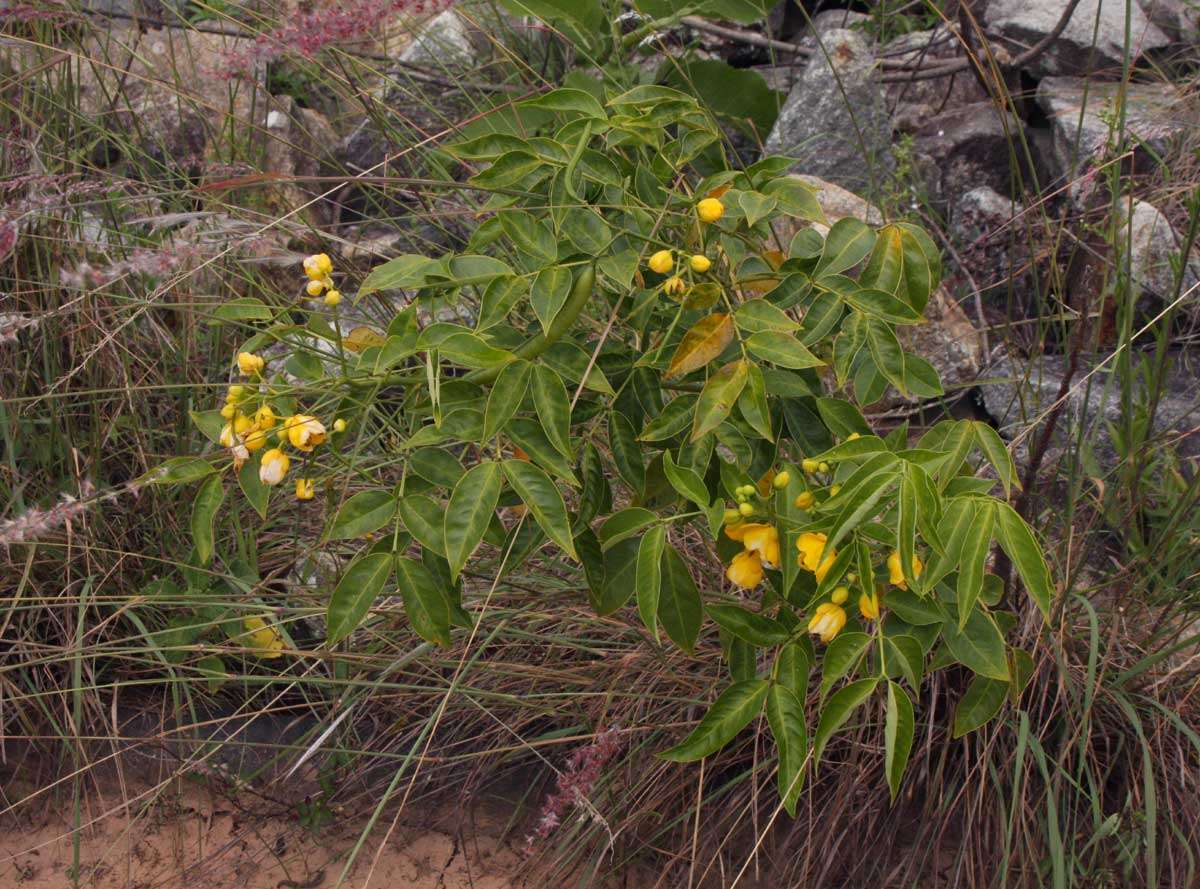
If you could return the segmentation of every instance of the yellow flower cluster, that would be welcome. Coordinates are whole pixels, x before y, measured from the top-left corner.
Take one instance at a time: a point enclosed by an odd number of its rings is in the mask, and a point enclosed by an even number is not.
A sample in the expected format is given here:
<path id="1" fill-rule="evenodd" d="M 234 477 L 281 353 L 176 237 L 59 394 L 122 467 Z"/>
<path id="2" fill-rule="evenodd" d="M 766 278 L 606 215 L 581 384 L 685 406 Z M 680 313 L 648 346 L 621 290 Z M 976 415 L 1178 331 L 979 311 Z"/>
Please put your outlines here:
<path id="1" fill-rule="evenodd" d="M 321 421 L 311 415 L 297 414 L 286 419 L 278 434 L 280 446 L 288 444 L 302 452 L 308 453 L 327 440 L 327 429 Z M 276 447 L 264 453 L 259 472 L 262 483 L 271 486 L 280 484 L 290 468 L 290 458 L 281 447 Z M 309 500 L 315 496 L 315 487 L 310 479 L 301 478 L 296 481 L 296 497 L 301 500 Z"/>
<path id="2" fill-rule="evenodd" d="M 306 286 L 306 291 L 308 295 L 315 298 L 324 294 L 324 303 L 332 308 L 341 302 L 341 293 L 335 288 L 332 278 L 333 267 L 330 257 L 324 253 L 307 256 L 303 262 L 303 267 L 308 279 Z"/>
<path id="3" fill-rule="evenodd" d="M 775 569 L 779 567 L 781 554 L 778 531 L 772 524 L 740 522 L 736 524 L 726 526 L 725 533 L 731 539 L 742 543 L 745 550 L 734 557 L 726 573 L 727 578 L 737 586 L 747 589 L 755 587 L 762 581 L 765 568 Z"/>

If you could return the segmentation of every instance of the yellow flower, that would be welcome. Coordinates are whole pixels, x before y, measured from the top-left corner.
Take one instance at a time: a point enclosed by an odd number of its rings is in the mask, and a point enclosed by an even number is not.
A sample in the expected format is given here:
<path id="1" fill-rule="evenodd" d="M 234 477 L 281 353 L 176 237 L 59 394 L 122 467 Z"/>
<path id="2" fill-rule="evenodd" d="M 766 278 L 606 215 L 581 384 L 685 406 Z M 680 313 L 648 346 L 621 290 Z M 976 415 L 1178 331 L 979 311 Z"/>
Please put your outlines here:
<path id="1" fill-rule="evenodd" d="M 253 376 L 261 374 L 265 366 L 265 362 L 263 358 L 253 353 L 247 352 L 240 352 L 237 356 L 237 363 L 241 374 L 245 376 Z"/>
<path id="2" fill-rule="evenodd" d="M 841 605 L 847 601 L 849 594 L 848 588 L 844 586 L 839 586 L 832 591 L 831 600 L 834 604 Z"/>
<path id="3" fill-rule="evenodd" d="M 697 213 L 700 220 L 705 223 L 711 223 L 720 219 L 724 212 L 724 205 L 717 198 L 705 198 L 698 202 L 696 206 Z"/>
<path id="4" fill-rule="evenodd" d="M 763 566 L 757 554 L 749 550 L 736 554 L 727 570 L 726 575 L 730 582 L 742 588 L 749 589 L 756 587 L 763 580 Z"/>
<path id="5" fill-rule="evenodd" d="M 240 436 L 245 436 L 254 429 L 255 423 L 250 417 L 243 415 L 238 415 L 233 421 L 233 432 Z"/>
<path id="6" fill-rule="evenodd" d="M 708 257 L 701 254 L 696 254 L 691 257 L 689 263 L 692 271 L 702 274 L 708 271 L 711 267 L 711 261 Z"/>
<path id="7" fill-rule="evenodd" d="M 243 442 L 247 450 L 251 452 L 256 451 L 266 446 L 269 440 L 269 433 L 256 427 L 248 432 L 244 438 Z"/>
<path id="8" fill-rule="evenodd" d="M 686 290 L 686 282 L 680 277 L 676 275 L 669 278 L 663 283 L 662 288 L 663 292 L 668 295 L 673 296 L 681 294 Z"/>
<path id="9" fill-rule="evenodd" d="M 271 430 L 276 424 L 277 418 L 272 409 L 269 405 L 263 404 L 256 412 L 254 416 L 254 422 L 256 427 L 261 430 Z"/>
<path id="10" fill-rule="evenodd" d="M 219 443 L 224 447 L 231 448 L 235 446 L 236 440 L 232 423 L 227 423 L 222 428 L 219 437 Z"/>
<path id="11" fill-rule="evenodd" d="M 653 254 L 648 261 L 648 266 L 650 270 L 658 274 L 665 274 L 673 268 L 674 260 L 671 251 L 667 250 L 660 250 Z"/>
<path id="12" fill-rule="evenodd" d="M 808 632 L 818 636 L 826 645 L 834 639 L 846 623 L 846 613 L 841 606 L 831 603 L 823 603 L 818 605 L 815 612 L 808 625 Z"/>
<path id="13" fill-rule="evenodd" d="M 337 433 L 341 433 L 345 431 L 347 427 L 347 423 L 344 419 L 338 418 L 333 422 L 333 430 Z"/>
<path id="14" fill-rule="evenodd" d="M 243 622 L 248 638 L 248 647 L 253 648 L 257 656 L 263 659 L 274 659 L 280 657 L 284 646 L 282 635 L 274 625 L 268 625 L 262 617 L 251 616 L 245 618 Z"/>
<path id="15" fill-rule="evenodd" d="M 290 458 L 281 449 L 274 448 L 266 451 L 263 455 L 259 472 L 260 480 L 263 484 L 270 486 L 278 485 L 286 475 L 290 466 Z"/>
<path id="16" fill-rule="evenodd" d="M 756 526 L 752 523 L 739 522 L 727 523 L 724 529 L 726 536 L 730 539 L 739 542 L 743 541 L 746 530 Z"/>
<path id="17" fill-rule="evenodd" d="M 827 536 L 823 533 L 805 532 L 797 539 L 796 544 L 801 556 L 802 567 L 814 573 L 818 584 L 822 581 L 832 566 L 836 556 L 836 551 L 832 549 L 826 550 L 826 557 L 818 563 L 827 540 Z"/>
<path id="18" fill-rule="evenodd" d="M 342 297 L 339 291 L 335 290 L 331 290 L 324 296 L 324 304 L 329 307 L 336 307 L 341 301 Z"/>
<path id="19" fill-rule="evenodd" d="M 299 450 L 309 452 L 316 446 L 322 444 L 326 438 L 326 428 L 321 422 L 312 416 L 304 415 L 294 415 L 286 421 L 285 425 L 290 443 Z"/>
<path id="20" fill-rule="evenodd" d="M 908 589 L 904 576 L 900 554 L 898 551 L 892 551 L 887 560 L 887 566 L 889 573 L 889 581 L 901 589 Z M 914 579 L 919 578 L 923 570 L 923 562 L 914 554 L 911 566 L 911 573 Z"/>
<path id="21" fill-rule="evenodd" d="M 309 280 L 306 285 L 306 291 L 309 296 L 314 298 L 321 295 L 325 288 L 323 281 L 319 280 Z"/>
<path id="22" fill-rule="evenodd" d="M 860 597 L 858 601 L 859 610 L 863 617 L 868 620 L 878 620 L 880 615 L 880 604 L 878 595 L 873 593 L 869 595 L 864 592 Z"/>
<path id="23" fill-rule="evenodd" d="M 810 474 L 815 473 L 818 469 L 820 464 L 815 459 L 807 458 L 802 461 L 802 468 L 804 472 Z"/>
<path id="24" fill-rule="evenodd" d="M 298 500 L 304 501 L 313 499 L 315 496 L 315 487 L 312 479 L 301 478 L 297 478 L 295 488 L 295 495 Z"/>
<path id="25" fill-rule="evenodd" d="M 230 403 L 226 403 L 220 410 L 220 414 L 222 418 L 232 421 L 232 420 L 237 414 L 237 405 Z"/>
<path id="26" fill-rule="evenodd" d="M 802 491 L 795 499 L 794 504 L 796 508 L 807 510 L 813 506 L 814 502 L 814 495 L 809 491 Z"/>
<path id="27" fill-rule="evenodd" d="M 742 541 L 746 551 L 756 553 L 765 567 L 772 568 L 778 567 L 780 563 L 780 549 L 778 532 L 774 526 L 766 524 L 757 524 L 748 527 L 743 531 Z"/>
<path id="28" fill-rule="evenodd" d="M 303 267 L 306 274 L 309 278 L 315 281 L 320 281 L 328 277 L 332 272 L 332 263 L 330 257 L 324 253 L 307 256 L 303 262 Z"/>

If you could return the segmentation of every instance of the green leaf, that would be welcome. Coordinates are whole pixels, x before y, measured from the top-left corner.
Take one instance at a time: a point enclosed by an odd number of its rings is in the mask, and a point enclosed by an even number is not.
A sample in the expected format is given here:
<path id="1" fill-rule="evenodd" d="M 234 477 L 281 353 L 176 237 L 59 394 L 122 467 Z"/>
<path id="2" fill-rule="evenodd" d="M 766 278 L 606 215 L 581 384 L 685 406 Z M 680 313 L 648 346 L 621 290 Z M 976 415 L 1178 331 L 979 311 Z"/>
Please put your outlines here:
<path id="1" fill-rule="evenodd" d="M 579 251 L 590 256 L 598 256 L 606 251 L 613 239 L 613 231 L 597 211 L 590 207 L 577 207 L 568 210 L 562 223 L 561 231 Z"/>
<path id="2" fill-rule="evenodd" d="M 538 416 L 550 442 L 560 453 L 569 458 L 572 456 L 570 440 L 571 406 L 569 396 L 560 376 L 549 368 L 538 364 L 533 370 L 532 391 L 534 403 Z"/>
<path id="3" fill-rule="evenodd" d="M 983 726 L 997 714 L 1008 696 L 1010 686 L 1009 682 L 977 675 L 973 679 L 965 694 L 959 702 L 955 712 L 953 731 L 953 738 L 959 738 Z"/>
<path id="4" fill-rule="evenodd" d="M 779 754 L 779 765 L 777 773 L 777 784 L 782 802 L 789 815 L 794 817 L 803 781 L 803 771 L 808 749 L 808 742 L 803 703 L 791 689 L 777 682 L 770 687 L 766 700 L 767 719 Z"/>
<path id="5" fill-rule="evenodd" d="M 571 465 L 566 459 L 550 442 L 540 422 L 525 418 L 518 417 L 510 420 L 505 429 L 512 441 L 528 455 L 532 461 L 573 487 L 578 483 Z"/>
<path id="6" fill-rule="evenodd" d="M 254 321 L 270 321 L 273 316 L 272 310 L 259 299 L 254 297 L 242 297 L 229 300 L 216 307 L 213 313 L 213 321 L 218 322 L 236 323 Z"/>
<path id="7" fill-rule="evenodd" d="M 844 687 L 830 697 L 821 715 L 815 735 L 813 760 L 814 764 L 818 763 L 828 742 L 833 735 L 844 726 L 854 712 L 874 691 L 878 683 L 878 678 L 869 678 L 853 682 Z"/>
<path id="8" fill-rule="evenodd" d="M 530 294 L 530 304 L 544 331 L 548 332 L 552 323 L 565 303 L 573 285 L 573 279 L 570 269 L 563 266 L 555 266 L 541 270 L 535 279 Z"/>
<path id="9" fill-rule="evenodd" d="M 777 653 L 774 675 L 776 681 L 793 692 L 799 700 L 804 701 L 807 695 L 808 680 L 812 667 L 811 643 L 806 639 L 802 641 L 792 641 L 780 647 Z"/>
<path id="10" fill-rule="evenodd" d="M 605 616 L 613 613 L 625 605 L 635 593 L 636 583 L 637 558 L 640 546 L 640 540 L 627 538 L 618 542 L 603 554 L 604 581 L 598 597 L 593 597 L 593 604 L 598 615 Z"/>
<path id="11" fill-rule="evenodd" d="M 942 268 L 940 255 L 933 241 L 923 229 L 908 223 L 898 223 L 894 226 L 900 230 L 904 257 L 904 270 L 905 288 L 909 302 L 917 313 L 923 313 L 930 295 L 940 282 Z"/>
<path id="12" fill-rule="evenodd" d="M 785 176 L 767 183 L 762 188 L 763 193 L 776 197 L 780 210 L 790 215 L 822 225 L 828 225 L 828 221 L 816 196 L 815 190 L 802 180 L 792 176 Z M 821 251 L 818 245 L 817 252 Z"/>
<path id="13" fill-rule="evenodd" d="M 666 68 L 666 81 L 704 98 L 705 107 L 718 115 L 749 123 L 761 139 L 765 139 L 776 119 L 784 95 L 770 88 L 763 76 L 753 69 L 736 69 L 720 59 L 696 59 L 685 55 L 672 61 Z M 717 13 L 718 18 L 730 19 L 734 17 Z M 642 12 L 650 11 L 638 3 Z"/>
<path id="14" fill-rule="evenodd" d="M 599 101 L 589 93 L 582 90 L 562 87 L 551 91 L 535 98 L 526 100 L 520 103 L 521 106 L 560 113 L 575 114 L 607 121 L 607 115 Z"/>
<path id="15" fill-rule="evenodd" d="M 390 522 L 395 514 L 396 508 L 396 499 L 391 492 L 380 490 L 371 490 L 357 493 L 344 502 L 331 523 L 328 535 L 329 539 L 349 539 L 359 537 L 377 530 Z"/>
<path id="16" fill-rule="evenodd" d="M 577 558 L 570 529 L 570 523 L 562 496 L 557 487 L 541 469 L 528 462 L 520 460 L 504 460 L 503 472 L 509 483 L 526 505 L 546 535 L 572 557 Z"/>
<path id="17" fill-rule="evenodd" d="M 708 710 L 694 731 L 682 743 L 657 755 L 662 758 L 671 761 L 684 763 L 697 761 L 719 750 L 727 744 L 761 712 L 769 686 L 766 680 L 752 679 L 734 683 L 721 694 Z"/>
<path id="18" fill-rule="evenodd" d="M 396 579 L 410 623 L 419 636 L 427 641 L 444 646 L 450 645 L 451 609 L 451 595 L 422 563 L 409 557 L 397 556 L 395 560 Z"/>
<path id="19" fill-rule="evenodd" d="M 689 653 L 693 650 L 702 621 L 703 607 L 699 592 L 685 562 L 673 547 L 667 546 L 664 550 L 658 615 L 659 621 L 670 639 L 683 650 Z"/>
<path id="20" fill-rule="evenodd" d="M 769 331 L 791 333 L 800 329 L 801 325 L 793 320 L 783 311 L 763 298 L 753 298 L 739 305 L 734 314 L 735 323 L 738 329 L 746 335 Z"/>
<path id="21" fill-rule="evenodd" d="M 906 302 L 887 292 L 870 288 L 862 288 L 844 294 L 846 300 L 853 308 L 869 317 L 871 321 L 879 323 L 880 319 L 886 322 L 901 324 L 915 324 L 922 320 L 921 316 Z"/>
<path id="22" fill-rule="evenodd" d="M 820 397 L 817 401 L 817 408 L 821 418 L 832 433 L 839 437 L 847 437 L 852 434 L 857 433 L 862 436 L 868 436 L 872 434 L 872 430 L 860 411 L 847 401 L 838 398 Z"/>
<path id="23" fill-rule="evenodd" d="M 912 748 L 915 725 L 914 721 L 913 704 L 901 686 L 889 681 L 885 722 L 885 764 L 888 784 L 892 802 L 896 799 Z"/>
<path id="24" fill-rule="evenodd" d="M 487 286 L 481 299 L 480 311 L 476 327 L 478 331 L 483 331 L 503 321 L 514 307 L 526 296 L 530 288 L 528 281 L 524 278 L 512 276 L 503 276 L 495 279 Z"/>
<path id="25" fill-rule="evenodd" d="M 1045 620 L 1049 620 L 1054 591 L 1050 573 L 1042 551 L 1028 525 L 1014 509 L 1006 504 L 996 503 L 995 508 L 1001 546 L 1012 561 L 1027 591 L 1039 607 Z"/>
<path id="26" fill-rule="evenodd" d="M 359 286 L 358 297 L 361 298 L 372 293 L 384 290 L 416 289 L 424 285 L 429 274 L 438 268 L 440 262 L 421 255 L 411 254 L 404 254 L 373 268 Z"/>
<path id="27" fill-rule="evenodd" d="M 409 466 L 416 475 L 436 485 L 450 489 L 454 487 L 461 478 L 465 471 L 459 460 L 445 450 L 432 447 L 416 449 L 410 456 Z"/>
<path id="28" fill-rule="evenodd" d="M 992 501 L 980 501 L 976 508 L 974 517 L 963 540 L 957 578 L 957 603 L 959 611 L 959 630 L 965 626 L 968 618 L 973 611 L 983 587 L 985 568 L 992 537 L 995 511 L 992 507 Z"/>
<path id="29" fill-rule="evenodd" d="M 258 451 L 251 459 L 246 461 L 238 473 L 238 483 L 247 501 L 264 520 L 266 516 L 270 493 L 270 488 L 262 482 L 259 473 L 261 463 L 262 451 Z"/>
<path id="30" fill-rule="evenodd" d="M 1021 488 L 1014 462 L 1008 448 L 995 430 L 984 421 L 973 421 L 972 426 L 977 444 L 990 464 L 994 467 L 1000 480 L 1004 487 L 1006 497 L 1010 496 L 1012 488 Z"/>
<path id="31" fill-rule="evenodd" d="M 658 636 L 658 617 L 662 572 L 662 560 L 667 538 L 666 525 L 659 524 L 649 529 L 640 540 L 636 563 L 635 586 L 639 613 L 644 625 L 657 642 Z"/>
<path id="32" fill-rule="evenodd" d="M 909 395 L 905 384 L 904 363 L 904 352 L 892 328 L 888 324 L 872 319 L 867 329 L 867 342 L 877 369 L 903 395 Z"/>
<path id="33" fill-rule="evenodd" d="M 932 598 L 922 598 L 910 590 L 901 590 L 897 588 L 889 591 L 886 597 L 886 607 L 893 611 L 907 623 L 916 626 L 921 626 L 937 624 L 943 622 L 947 617 Z"/>
<path id="34" fill-rule="evenodd" d="M 493 461 L 478 463 L 465 473 L 453 490 L 446 511 L 444 521 L 445 552 L 450 568 L 452 581 L 456 579 L 470 557 L 481 541 L 495 511 L 502 484 L 501 466 Z"/>
<path id="35" fill-rule="evenodd" d="M 359 557 L 351 564 L 332 594 L 327 610 L 327 643 L 331 646 L 350 635 L 360 624 L 381 591 L 391 570 L 393 558 L 390 553 L 378 552 Z"/>
<path id="36" fill-rule="evenodd" d="M 841 504 L 841 509 L 827 533 L 826 551 L 837 546 L 842 538 L 876 513 L 879 502 L 899 477 L 899 473 L 893 470 L 883 470 L 875 473 L 853 487 L 848 482 L 833 502 Z"/>
<path id="37" fill-rule="evenodd" d="M 486 369 L 504 365 L 514 360 L 515 356 L 512 352 L 491 346 L 476 334 L 464 331 L 450 335 L 438 344 L 438 352 L 444 358 L 463 367 L 474 369 Z"/>
<path id="38" fill-rule="evenodd" d="M 442 504 L 423 494 L 410 494 L 400 499 L 398 506 L 401 518 L 410 534 L 425 547 L 442 556 L 446 554 L 443 521 L 446 509 Z"/>
<path id="39" fill-rule="evenodd" d="M 1009 673 L 1003 636 L 990 616 L 980 609 L 972 609 L 964 626 L 960 631 L 957 620 L 947 620 L 943 625 L 943 636 L 950 653 L 961 663 L 979 675 L 994 679 L 1008 681 Z"/>
<path id="40" fill-rule="evenodd" d="M 772 647 L 786 642 L 790 637 L 790 632 L 778 621 L 761 614 L 752 612 L 735 605 L 723 604 L 713 604 L 706 607 L 707 614 L 723 629 L 735 636 L 758 647 Z"/>
<path id="41" fill-rule="evenodd" d="M 605 550 L 619 542 L 636 534 L 645 528 L 660 523 L 660 519 L 658 515 L 651 511 L 642 507 L 631 506 L 612 514 L 602 523 L 598 532 L 598 537 Z"/>
<path id="42" fill-rule="evenodd" d="M 872 637 L 864 633 L 849 632 L 838 635 L 829 645 L 822 660 L 822 677 L 820 691 L 822 699 L 828 694 L 834 684 L 854 668 L 872 641 Z"/>
<path id="43" fill-rule="evenodd" d="M 547 224 L 537 219 L 527 212 L 522 210 L 507 209 L 498 214 L 501 226 L 505 233 L 523 253 L 528 254 L 540 264 L 556 262 L 558 255 L 558 244 L 553 232 Z"/>
<path id="44" fill-rule="evenodd" d="M 196 670 L 206 681 L 206 688 L 211 694 L 220 690 L 229 678 L 229 674 L 225 667 L 224 661 L 219 656 L 211 655 L 198 659 L 194 665 Z"/>
<path id="45" fill-rule="evenodd" d="M 564 340 L 554 343 L 541 355 L 541 361 L 548 367 L 560 375 L 570 386 L 577 386 L 582 379 L 585 389 L 607 395 L 615 395 L 615 391 L 599 366 L 591 363 L 591 354 L 573 342 Z"/>
<path id="46" fill-rule="evenodd" d="M 775 441 L 767 395 L 765 379 L 762 371 L 757 364 L 750 363 L 748 369 L 747 384 L 737 402 L 742 415 L 758 434 L 768 441 Z"/>
<path id="47" fill-rule="evenodd" d="M 821 258 L 814 271 L 814 275 L 829 275 L 836 274 L 851 268 L 867 257 L 873 248 L 876 236 L 872 230 L 862 222 L 852 217 L 844 217 L 833 224 L 825 240 L 825 245 Z"/>
<path id="48" fill-rule="evenodd" d="M 744 214 L 747 226 L 752 226 L 760 220 L 767 217 L 776 207 L 777 201 L 774 197 L 753 191 L 744 191 L 738 194 L 738 204 Z"/>
<path id="49" fill-rule="evenodd" d="M 647 423 L 638 439 L 649 442 L 666 440 L 683 431 L 692 423 L 698 395 L 685 394 L 676 397 L 666 404 L 662 411 Z"/>
<path id="50" fill-rule="evenodd" d="M 608 417 L 609 442 L 614 462 L 621 477 L 633 490 L 634 494 L 639 497 L 644 493 L 646 481 L 646 472 L 642 457 L 641 448 L 637 441 L 635 429 L 623 413 L 613 410 Z"/>
<path id="51" fill-rule="evenodd" d="M 487 406 L 484 411 L 484 440 L 491 440 L 508 422 L 520 407 L 529 384 L 529 374 L 533 372 L 533 366 L 527 361 L 514 361 L 500 373 L 487 396 Z"/>
<path id="52" fill-rule="evenodd" d="M 885 635 L 885 655 L 888 668 L 888 675 L 894 675 L 898 671 L 908 681 L 915 692 L 919 690 L 924 667 L 924 654 L 920 641 L 911 635 L 902 634 Z M 884 604 L 890 608 L 891 600 L 890 593 Z M 893 665 L 896 671 L 892 670 Z"/>
<path id="53" fill-rule="evenodd" d="M 752 335 L 745 342 L 746 348 L 759 358 L 785 368 L 800 369 L 821 366 L 825 363 L 814 355 L 793 335 L 775 330 L 766 330 Z"/>
<path id="54" fill-rule="evenodd" d="M 694 442 L 723 423 L 736 403 L 747 380 L 749 363 L 744 359 L 739 359 L 726 365 L 708 378 L 698 400 L 691 438 Z"/>
<path id="55" fill-rule="evenodd" d="M 215 472 L 215 468 L 208 461 L 198 457 L 175 457 L 167 460 L 141 477 L 138 482 L 167 485 L 172 484 L 184 484 L 201 479 Z M 247 465 L 254 461 L 247 461 Z"/>
<path id="56" fill-rule="evenodd" d="M 677 465 L 674 460 L 670 451 L 666 451 L 663 455 L 663 468 L 669 482 L 678 493 L 702 509 L 708 507 L 710 499 L 707 489 L 701 477 L 695 472 L 689 468 Z"/>
<path id="57" fill-rule="evenodd" d="M 223 501 L 225 495 L 222 477 L 214 474 L 207 478 L 200 487 L 196 494 L 191 514 L 190 524 L 193 541 L 200 564 L 205 565 L 211 560 L 214 550 L 214 522 L 215 516 Z"/>

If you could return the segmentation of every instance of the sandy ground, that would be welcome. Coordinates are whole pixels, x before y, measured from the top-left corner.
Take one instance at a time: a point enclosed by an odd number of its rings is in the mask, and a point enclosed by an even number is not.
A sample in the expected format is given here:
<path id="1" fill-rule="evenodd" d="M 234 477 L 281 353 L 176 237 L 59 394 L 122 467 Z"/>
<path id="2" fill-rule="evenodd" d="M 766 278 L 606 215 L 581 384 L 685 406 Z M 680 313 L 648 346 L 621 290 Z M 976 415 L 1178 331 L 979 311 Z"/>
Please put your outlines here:
<path id="1" fill-rule="evenodd" d="M 174 889 L 324 889 L 335 886 L 364 823 L 337 817 L 314 832 L 299 823 L 296 806 L 283 806 L 248 793 L 217 794 L 195 779 L 171 779 L 152 793 L 154 785 L 132 787 L 119 777 L 89 780 L 79 808 L 84 827 L 78 833 L 78 875 L 75 879 L 74 807 L 69 784 L 62 787 L 56 801 L 48 793 L 23 803 L 0 818 L 0 887 L 7 889 Z M 392 819 L 382 818 L 343 886 L 355 889 L 520 889 L 550 885 L 524 866 L 521 837 L 502 839 L 506 815 L 500 806 L 483 806 L 466 813 L 448 805 L 435 812 L 412 807 L 380 852 L 379 845 Z M 4 794 L 12 800 L 10 783 Z M 623 880 L 611 885 L 631 885 Z"/>

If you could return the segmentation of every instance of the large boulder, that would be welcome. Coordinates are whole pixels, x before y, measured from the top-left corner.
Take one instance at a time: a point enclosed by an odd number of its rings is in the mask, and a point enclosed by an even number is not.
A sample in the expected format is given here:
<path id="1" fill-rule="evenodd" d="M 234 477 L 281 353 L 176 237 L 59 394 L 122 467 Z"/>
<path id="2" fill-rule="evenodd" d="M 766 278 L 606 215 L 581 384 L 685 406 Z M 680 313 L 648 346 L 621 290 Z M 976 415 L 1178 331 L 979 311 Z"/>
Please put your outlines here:
<path id="1" fill-rule="evenodd" d="M 1200 41 L 1200 5 L 1192 0 L 1138 0 L 1139 5 L 1151 22 L 1171 38 L 1179 42 L 1192 43 Z"/>
<path id="2" fill-rule="evenodd" d="M 1040 424 L 1029 431 L 1033 421 L 1045 422 L 1044 414 L 1051 409 L 1059 397 L 1069 360 L 1063 355 L 1046 355 L 1023 359 L 1003 352 L 983 373 L 990 383 L 981 387 L 985 409 L 997 423 L 1001 435 L 1009 439 L 1022 439 L 1012 453 L 1018 462 L 1027 462 L 1030 448 L 1041 430 Z M 1087 355 L 1081 359 L 1070 386 L 1042 468 L 1051 467 L 1082 442 L 1090 465 L 1106 471 L 1118 464 L 1119 456 L 1110 434 L 1109 424 L 1121 424 L 1125 418 L 1120 389 L 1111 375 L 1112 362 L 1097 371 L 1105 356 Z M 1200 457 L 1200 436 L 1186 434 L 1200 424 L 1200 355 L 1185 351 L 1174 356 L 1158 400 L 1150 434 L 1156 436 L 1181 433 L 1172 437 L 1172 446 L 1181 457 Z M 1142 374 L 1134 374 L 1134 404 L 1147 406 L 1151 400 Z"/>
<path id="3" fill-rule="evenodd" d="M 931 119 L 962 106 L 987 101 L 989 96 L 975 76 L 965 72 L 956 76 L 889 82 L 885 85 L 887 106 L 895 130 L 904 133 L 915 133 L 927 125 Z M 883 46 L 879 54 L 881 58 L 914 68 L 929 67 L 958 60 L 962 54 L 961 40 L 942 25 L 930 30 L 911 32 L 895 38 Z"/>
<path id="4" fill-rule="evenodd" d="M 1081 74 L 1107 68 L 1120 68 L 1126 52 L 1126 7 L 1129 6 L 1130 30 L 1129 55 L 1134 59 L 1146 51 L 1167 46 L 1172 40 L 1146 14 L 1134 0 L 1081 0 L 1064 29 L 1047 50 L 1029 65 L 1035 75 L 1060 74 Z M 1070 0 L 989 0 L 984 15 L 984 22 L 989 31 L 1011 40 L 1017 52 L 1037 43 L 1052 33 L 1068 5 Z"/>
<path id="5" fill-rule="evenodd" d="M 1017 196 L 1021 182 L 1014 175 L 1012 161 L 1020 157 L 1025 125 L 1015 115 L 991 102 L 986 101 L 958 107 L 931 118 L 915 135 L 914 146 L 930 198 L 942 207 L 953 204 L 959 196 L 977 187 L 987 187 L 998 193 Z"/>
<path id="6" fill-rule="evenodd" d="M 793 156 L 802 159 L 801 169 L 828 181 L 867 194 L 878 192 L 894 168 L 891 146 L 891 129 L 873 51 L 860 33 L 839 28 L 821 32 L 821 48 L 793 87 L 765 144 L 767 153 Z"/>
<path id="7" fill-rule="evenodd" d="M 1117 131 L 1116 112 L 1124 102 L 1124 129 L 1127 144 L 1139 154 L 1138 167 L 1151 165 L 1155 156 L 1164 157 L 1183 139 L 1194 132 L 1197 111 L 1194 99 L 1172 84 L 1125 84 L 1100 82 L 1071 77 L 1048 77 L 1039 82 L 1036 101 L 1051 123 L 1054 160 L 1059 174 L 1072 177 L 1104 158 Z"/>
<path id="8" fill-rule="evenodd" d="M 1118 241 L 1119 252 L 1123 252 L 1128 237 L 1128 263 L 1131 285 L 1135 289 L 1139 316 L 1147 320 L 1165 309 L 1176 297 L 1177 267 L 1182 269 L 1181 295 L 1190 293 L 1181 304 L 1181 311 L 1194 319 L 1200 300 L 1200 252 L 1194 250 L 1186 260 L 1182 257 L 1183 239 L 1165 215 L 1150 203 L 1140 200 L 1131 200 L 1127 211 L 1121 213 Z"/>

